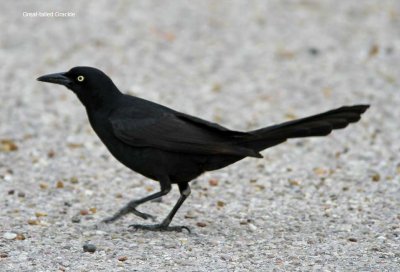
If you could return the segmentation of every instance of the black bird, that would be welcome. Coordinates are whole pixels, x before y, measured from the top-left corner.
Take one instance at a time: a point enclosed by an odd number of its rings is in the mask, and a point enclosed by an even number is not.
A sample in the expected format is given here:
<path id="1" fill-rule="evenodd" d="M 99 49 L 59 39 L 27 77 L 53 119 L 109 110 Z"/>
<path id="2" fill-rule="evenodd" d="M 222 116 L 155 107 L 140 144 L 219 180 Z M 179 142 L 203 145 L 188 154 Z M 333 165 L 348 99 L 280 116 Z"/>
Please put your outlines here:
<path id="1" fill-rule="evenodd" d="M 262 158 L 260 151 L 284 142 L 288 139 L 315 136 L 327 136 L 332 130 L 344 128 L 350 123 L 357 122 L 370 105 L 363 105 L 345 106 L 309 117 L 291 121 L 247 132 L 233 131 L 214 123 L 182 113 L 161 105 L 136 97 L 124 94 L 118 89 L 107 75 L 98 69 L 89 67 L 75 67 L 67 72 L 51 74 L 41 76 L 36 80 L 63 85 L 74 92 L 85 107 L 91 126 L 114 157 L 127 167 L 143 175 L 160 183 L 160 191 L 138 200 L 132 200 L 111 217 L 103 221 L 112 222 L 127 214 L 132 213 L 144 219 L 155 218 L 151 215 L 141 212 L 136 209 L 141 204 L 161 197 L 169 193 L 171 189 L 171 184 L 177 184 L 180 191 L 180 198 L 168 215 L 160 224 L 150 225 L 130 225 L 138 229 L 168 231 L 181 231 L 188 228 L 184 226 L 169 226 L 175 214 L 190 193 L 189 182 L 206 171 L 216 170 L 227 166 L 247 157 Z"/>

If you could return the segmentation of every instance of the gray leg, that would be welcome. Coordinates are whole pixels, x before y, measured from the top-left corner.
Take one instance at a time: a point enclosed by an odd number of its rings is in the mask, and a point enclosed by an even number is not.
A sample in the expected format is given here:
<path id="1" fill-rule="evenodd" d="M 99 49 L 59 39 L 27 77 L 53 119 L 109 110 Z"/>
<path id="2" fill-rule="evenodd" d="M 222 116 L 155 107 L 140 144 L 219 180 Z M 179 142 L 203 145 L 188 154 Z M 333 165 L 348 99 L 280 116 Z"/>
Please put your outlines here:
<path id="1" fill-rule="evenodd" d="M 184 230 L 185 228 L 190 234 L 190 230 L 188 227 L 184 226 L 169 226 L 173 218 L 178 210 L 189 195 L 190 195 L 191 191 L 188 183 L 179 183 L 180 197 L 177 202 L 173 208 L 167 216 L 160 224 L 152 225 L 140 225 L 134 224 L 129 226 L 136 229 L 140 229 L 158 231 L 176 231 L 180 232 Z"/>
<path id="2" fill-rule="evenodd" d="M 154 220 L 155 220 L 155 217 L 149 214 L 143 213 L 137 210 L 136 211 L 136 207 L 144 203 L 161 197 L 169 193 L 171 189 L 171 185 L 169 179 L 168 180 L 164 179 L 166 180 L 160 180 L 161 189 L 160 192 L 155 193 L 141 199 L 137 200 L 132 200 L 115 214 L 111 217 L 105 219 L 103 222 L 108 223 L 116 221 L 116 220 L 125 215 L 129 213 L 132 213 L 144 219 L 146 219 L 150 218 Z"/>

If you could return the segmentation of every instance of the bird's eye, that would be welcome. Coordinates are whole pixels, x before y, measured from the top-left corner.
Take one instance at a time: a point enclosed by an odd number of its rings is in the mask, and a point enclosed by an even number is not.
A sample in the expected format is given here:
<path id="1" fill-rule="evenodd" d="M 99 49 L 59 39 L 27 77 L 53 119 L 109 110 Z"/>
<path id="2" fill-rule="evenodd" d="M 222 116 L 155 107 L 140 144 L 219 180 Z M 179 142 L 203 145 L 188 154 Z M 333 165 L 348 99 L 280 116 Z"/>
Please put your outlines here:
<path id="1" fill-rule="evenodd" d="M 84 76 L 81 75 L 77 77 L 77 80 L 80 82 L 84 81 Z"/>

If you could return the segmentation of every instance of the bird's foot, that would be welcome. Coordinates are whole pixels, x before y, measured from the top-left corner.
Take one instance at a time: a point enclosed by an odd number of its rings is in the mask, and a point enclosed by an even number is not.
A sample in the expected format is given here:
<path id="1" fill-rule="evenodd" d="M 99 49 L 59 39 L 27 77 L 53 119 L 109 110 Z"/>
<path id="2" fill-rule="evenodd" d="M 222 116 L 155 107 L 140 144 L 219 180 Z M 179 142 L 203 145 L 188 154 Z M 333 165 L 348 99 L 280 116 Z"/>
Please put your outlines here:
<path id="1" fill-rule="evenodd" d="M 154 222 L 156 219 L 156 217 L 152 215 L 145 213 L 141 212 L 137 210 L 133 207 L 128 206 L 121 209 L 121 210 L 114 215 L 110 217 L 103 220 L 104 223 L 110 223 L 115 221 L 124 215 L 128 213 L 132 213 L 146 220 L 149 219 L 150 219 Z"/>
<path id="2" fill-rule="evenodd" d="M 156 217 L 155 216 L 145 213 L 138 211 L 135 209 L 134 209 L 130 212 L 146 220 L 149 219 L 151 219 L 154 223 L 156 219 Z"/>
<path id="3" fill-rule="evenodd" d="M 191 233 L 191 229 L 186 226 L 169 226 L 164 224 L 146 225 L 133 224 L 128 227 L 135 229 L 136 230 L 140 229 L 141 230 L 159 231 L 163 232 L 170 231 L 181 232 L 184 230 L 185 230 L 189 233 Z"/>

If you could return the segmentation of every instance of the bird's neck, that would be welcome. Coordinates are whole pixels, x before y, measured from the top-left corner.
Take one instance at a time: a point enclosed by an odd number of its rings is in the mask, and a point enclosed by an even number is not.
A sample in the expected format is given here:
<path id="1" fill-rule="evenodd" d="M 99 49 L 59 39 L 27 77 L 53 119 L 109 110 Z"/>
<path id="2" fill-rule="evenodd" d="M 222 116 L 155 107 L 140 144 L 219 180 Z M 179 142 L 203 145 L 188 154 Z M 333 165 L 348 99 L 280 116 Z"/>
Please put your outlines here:
<path id="1" fill-rule="evenodd" d="M 81 95 L 77 94 L 78 97 L 81 102 L 85 107 L 88 112 L 105 111 L 109 111 L 114 109 L 118 102 L 118 101 L 123 94 L 117 89 L 114 90 L 116 91 L 104 93 L 102 92 L 93 92 L 93 95 Z"/>

